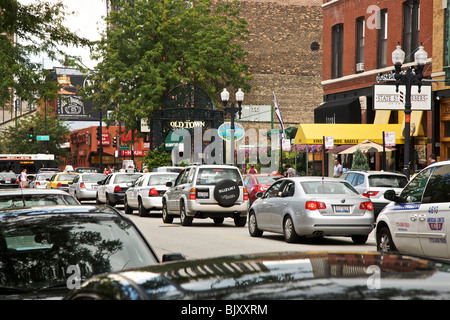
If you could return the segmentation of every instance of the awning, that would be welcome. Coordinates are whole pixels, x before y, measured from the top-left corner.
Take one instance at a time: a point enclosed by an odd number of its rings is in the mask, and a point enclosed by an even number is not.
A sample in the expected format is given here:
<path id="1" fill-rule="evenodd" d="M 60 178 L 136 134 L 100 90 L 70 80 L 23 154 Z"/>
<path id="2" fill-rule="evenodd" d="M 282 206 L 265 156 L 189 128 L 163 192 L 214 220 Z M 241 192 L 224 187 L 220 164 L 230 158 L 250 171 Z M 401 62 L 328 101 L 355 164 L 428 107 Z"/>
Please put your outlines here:
<path id="1" fill-rule="evenodd" d="M 324 103 L 318 107 L 314 109 L 314 123 L 361 123 L 361 109 L 360 105 L 359 98 L 349 98 L 333 101 L 328 101 Z"/>
<path id="2" fill-rule="evenodd" d="M 391 112 L 391 110 L 376 110 L 375 118 L 374 120 L 374 124 L 388 124 Z"/>
<path id="3" fill-rule="evenodd" d="M 293 143 L 297 145 L 308 144 L 323 144 L 323 136 L 333 136 L 334 142 L 335 145 L 342 144 L 358 144 L 367 139 L 382 144 L 383 142 L 383 131 L 388 132 L 395 132 L 396 144 L 404 144 L 404 138 L 402 132 L 402 124 L 325 124 L 316 123 L 312 124 L 300 124 Z"/>

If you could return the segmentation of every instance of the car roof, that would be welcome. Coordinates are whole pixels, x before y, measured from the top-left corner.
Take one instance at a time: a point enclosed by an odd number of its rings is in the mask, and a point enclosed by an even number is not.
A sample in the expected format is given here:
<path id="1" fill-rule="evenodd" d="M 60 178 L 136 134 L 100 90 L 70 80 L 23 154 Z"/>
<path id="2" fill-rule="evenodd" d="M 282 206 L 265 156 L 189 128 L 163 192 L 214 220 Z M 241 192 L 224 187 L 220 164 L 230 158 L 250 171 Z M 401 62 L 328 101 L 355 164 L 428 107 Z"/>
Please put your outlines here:
<path id="1" fill-rule="evenodd" d="M 26 188 L 20 189 L 14 188 L 10 188 L 12 189 L 2 189 L 0 193 L 0 197 L 5 196 L 20 194 L 26 194 L 24 195 L 33 194 L 68 194 L 68 193 L 62 190 L 56 189 L 44 189 Z"/>
<path id="2" fill-rule="evenodd" d="M 353 169 L 349 169 L 346 173 L 365 173 L 369 175 L 376 174 L 396 175 L 399 176 L 406 176 L 402 173 L 398 172 L 387 171 L 381 170 L 363 170 Z"/>
<path id="3" fill-rule="evenodd" d="M 93 216 L 99 216 L 101 213 L 103 218 L 107 216 L 114 217 L 120 217 L 126 219 L 126 217 L 116 210 L 108 206 L 102 205 L 51 205 L 49 206 L 41 206 L 25 207 L 21 207 L 14 209 L 10 209 L 0 212 L 0 224 L 5 221 L 3 219 L 15 217 L 36 217 L 46 215 L 56 215 L 60 214 L 69 215 L 83 214 Z"/>
<path id="4" fill-rule="evenodd" d="M 450 165 L 450 159 L 446 159 L 448 160 L 434 162 L 434 163 L 431 164 L 427 167 L 431 167 L 443 165 Z"/>

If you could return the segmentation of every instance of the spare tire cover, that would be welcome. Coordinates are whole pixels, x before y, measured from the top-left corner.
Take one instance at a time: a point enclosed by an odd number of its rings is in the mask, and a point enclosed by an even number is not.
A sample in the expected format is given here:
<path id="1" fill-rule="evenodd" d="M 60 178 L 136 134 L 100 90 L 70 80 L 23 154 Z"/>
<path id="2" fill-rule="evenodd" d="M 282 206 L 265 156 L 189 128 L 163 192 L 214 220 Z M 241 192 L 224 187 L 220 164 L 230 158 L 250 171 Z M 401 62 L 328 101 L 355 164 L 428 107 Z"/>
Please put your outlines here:
<path id="1" fill-rule="evenodd" d="M 218 182 L 214 189 L 214 197 L 218 203 L 222 206 L 227 207 L 234 205 L 239 196 L 240 192 L 239 187 L 235 181 L 229 179 L 225 179 Z"/>

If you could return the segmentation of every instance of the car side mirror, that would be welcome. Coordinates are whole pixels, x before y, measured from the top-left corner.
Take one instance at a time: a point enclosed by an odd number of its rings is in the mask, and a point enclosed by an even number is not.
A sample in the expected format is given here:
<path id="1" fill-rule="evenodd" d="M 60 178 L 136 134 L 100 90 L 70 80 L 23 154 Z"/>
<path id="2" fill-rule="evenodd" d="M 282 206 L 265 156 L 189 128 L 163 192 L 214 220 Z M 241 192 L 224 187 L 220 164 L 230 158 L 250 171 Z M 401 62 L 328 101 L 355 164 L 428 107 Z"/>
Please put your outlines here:
<path id="1" fill-rule="evenodd" d="M 166 253 L 168 254 L 163 254 L 162 258 L 162 262 L 178 261 L 182 260 L 186 260 L 185 256 L 183 254 L 179 253 Z"/>
<path id="2" fill-rule="evenodd" d="M 103 180 L 99 180 L 101 181 L 97 181 L 98 186 L 99 185 L 103 185 Z"/>
<path id="3" fill-rule="evenodd" d="M 399 203 L 403 203 L 406 201 L 400 197 L 397 196 L 394 190 L 390 189 L 385 191 L 384 196 L 385 199 Z"/>
<path id="4" fill-rule="evenodd" d="M 166 187 L 172 187 L 172 182 L 170 181 L 168 182 L 166 182 Z"/>

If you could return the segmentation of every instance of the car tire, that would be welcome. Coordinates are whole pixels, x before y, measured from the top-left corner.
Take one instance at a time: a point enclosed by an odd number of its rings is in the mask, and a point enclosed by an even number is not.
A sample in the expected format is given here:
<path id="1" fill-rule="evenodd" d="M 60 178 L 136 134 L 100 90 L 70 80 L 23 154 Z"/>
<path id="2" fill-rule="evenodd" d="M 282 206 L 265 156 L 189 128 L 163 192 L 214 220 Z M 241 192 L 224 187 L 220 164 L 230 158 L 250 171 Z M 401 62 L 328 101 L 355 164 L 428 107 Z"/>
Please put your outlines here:
<path id="1" fill-rule="evenodd" d="M 99 198 L 98 192 L 96 195 L 96 204 L 100 205 L 101 204 L 102 204 Z"/>
<path id="2" fill-rule="evenodd" d="M 181 201 L 180 206 L 180 220 L 182 225 L 184 226 L 188 226 L 192 225 L 193 219 L 193 217 L 187 216 L 187 214 L 185 204 L 183 201 Z"/>
<path id="3" fill-rule="evenodd" d="M 133 209 L 128 205 L 127 199 L 125 196 L 124 203 L 124 210 L 125 214 L 131 214 L 133 213 Z"/>
<path id="4" fill-rule="evenodd" d="M 238 184 L 234 181 L 230 179 L 225 179 L 218 182 L 214 188 L 213 195 L 214 195 L 214 199 L 218 202 L 220 206 L 224 207 L 228 207 L 233 206 L 239 197 L 240 191 Z"/>
<path id="5" fill-rule="evenodd" d="M 105 195 L 106 200 L 106 204 L 112 207 L 116 206 L 115 205 L 109 198 L 109 194 L 107 192 Z"/>
<path id="6" fill-rule="evenodd" d="M 288 216 L 284 219 L 283 224 L 283 232 L 286 242 L 290 243 L 294 243 L 299 241 L 300 239 L 295 230 L 294 224 L 292 218 L 289 216 Z"/>
<path id="7" fill-rule="evenodd" d="M 138 208 L 139 216 L 142 217 L 147 217 L 149 212 L 149 210 L 145 208 L 143 204 L 141 199 L 139 197 L 138 202 Z"/>
<path id="8" fill-rule="evenodd" d="M 262 231 L 258 228 L 257 223 L 256 215 L 253 210 L 249 213 L 249 217 L 248 228 L 250 236 L 255 237 L 260 237 L 263 235 L 263 231 Z"/>
<path id="9" fill-rule="evenodd" d="M 393 241 L 392 236 L 387 226 L 383 226 L 380 230 L 376 235 L 377 250 L 381 252 L 385 252 L 385 253 L 397 251 L 397 250 Z"/>
<path id="10" fill-rule="evenodd" d="M 217 218 L 213 218 L 214 223 L 217 224 L 223 224 L 224 221 L 224 217 L 215 217 Z"/>
<path id="11" fill-rule="evenodd" d="M 162 203 L 162 218 L 164 223 L 172 223 L 173 221 L 173 216 L 169 215 L 166 201 L 163 200 Z"/>
<path id="12" fill-rule="evenodd" d="M 368 235 L 353 235 L 355 236 L 351 236 L 351 238 L 354 244 L 358 244 L 361 245 L 366 243 L 368 238 Z"/>
<path id="13" fill-rule="evenodd" d="M 246 223 L 247 217 L 245 216 L 241 217 L 243 216 L 238 216 L 234 217 L 234 223 L 236 227 L 244 227 Z"/>

